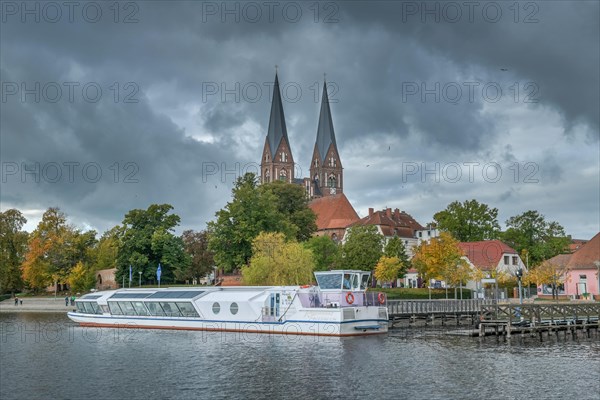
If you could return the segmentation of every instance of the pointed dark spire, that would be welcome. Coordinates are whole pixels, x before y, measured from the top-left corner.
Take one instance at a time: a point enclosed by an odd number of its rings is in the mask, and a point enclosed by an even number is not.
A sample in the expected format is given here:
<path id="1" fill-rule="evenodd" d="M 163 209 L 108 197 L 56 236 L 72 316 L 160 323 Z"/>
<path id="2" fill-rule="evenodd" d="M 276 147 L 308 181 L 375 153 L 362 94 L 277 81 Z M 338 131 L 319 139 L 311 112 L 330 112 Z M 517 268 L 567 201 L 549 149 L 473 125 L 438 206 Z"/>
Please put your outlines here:
<path id="1" fill-rule="evenodd" d="M 289 143 L 285 121 L 279 86 L 278 76 L 276 71 L 274 87 L 273 92 L 270 117 L 267 136 L 267 140 L 269 144 L 272 156 L 274 157 L 283 137 Z"/>
<path id="2" fill-rule="evenodd" d="M 337 147 L 329 103 L 327 91 L 327 85 L 324 80 L 322 100 L 317 133 L 316 145 L 318 150 L 321 161 L 323 163 L 330 146 L 332 143 L 337 153 Z"/>

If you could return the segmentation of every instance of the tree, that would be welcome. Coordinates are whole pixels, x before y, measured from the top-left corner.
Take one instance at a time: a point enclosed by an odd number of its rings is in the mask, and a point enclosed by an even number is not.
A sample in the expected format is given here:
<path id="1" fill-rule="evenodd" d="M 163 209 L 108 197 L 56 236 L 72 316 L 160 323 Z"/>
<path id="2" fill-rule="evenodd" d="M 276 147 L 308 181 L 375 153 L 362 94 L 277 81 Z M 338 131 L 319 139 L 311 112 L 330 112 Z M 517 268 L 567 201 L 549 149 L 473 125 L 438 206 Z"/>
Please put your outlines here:
<path id="1" fill-rule="evenodd" d="M 21 290 L 24 284 L 22 278 L 21 265 L 24 260 L 27 251 L 28 233 L 22 230 L 23 226 L 27 221 L 20 211 L 15 209 L 9 209 L 4 212 L 0 212 L 0 294 L 7 292 L 15 293 Z"/>
<path id="2" fill-rule="evenodd" d="M 529 256 L 529 263 L 534 266 L 556 255 L 563 253 L 567 251 L 570 240 L 566 235 L 562 226 L 556 221 L 547 222 L 544 216 L 533 210 L 529 210 L 519 215 L 511 217 L 506 221 L 507 229 L 502 236 L 504 241 L 518 252 L 521 253 L 526 249 Z"/>
<path id="3" fill-rule="evenodd" d="M 92 270 L 95 271 L 106 269 L 116 268 L 118 255 L 119 241 L 119 237 L 121 234 L 121 226 L 116 226 L 105 232 L 99 240 L 95 247 L 92 250 Z"/>
<path id="4" fill-rule="evenodd" d="M 278 210 L 278 197 L 270 190 L 258 190 L 256 175 L 247 172 L 243 177 L 239 177 L 232 191 L 232 200 L 222 209 L 216 213 L 217 220 L 208 223 L 209 239 L 209 250 L 214 253 L 214 258 L 217 265 L 227 271 L 231 271 L 249 263 L 252 253 L 252 242 L 260 232 L 283 232 L 286 238 L 294 238 L 298 233 L 298 229 L 291 224 Z"/>
<path id="5" fill-rule="evenodd" d="M 93 270 L 87 267 L 80 261 L 71 270 L 67 279 L 67 281 L 72 292 L 86 292 L 94 286 L 95 282 L 95 278 Z"/>
<path id="6" fill-rule="evenodd" d="M 308 207 L 308 199 L 304 187 L 282 181 L 275 181 L 259 186 L 259 192 L 264 193 L 269 192 L 275 195 L 276 199 L 276 206 L 277 210 L 296 230 L 295 239 L 300 242 L 309 240 L 317 229 L 316 222 L 316 216 L 312 210 Z"/>
<path id="7" fill-rule="evenodd" d="M 441 232 L 440 236 L 436 238 L 432 238 L 429 242 L 422 242 L 416 249 L 415 254 L 412 260 L 413 265 L 425 279 L 429 283 L 432 279 L 445 280 L 450 278 L 454 275 L 453 271 L 465 261 L 462 259 L 463 254 L 458 244 L 459 242 L 455 239 L 447 232 Z"/>
<path id="8" fill-rule="evenodd" d="M 174 282 L 176 271 L 185 267 L 189 260 L 184 252 L 183 240 L 173 234 L 174 228 L 179 225 L 180 217 L 175 214 L 171 214 L 173 207 L 168 204 L 152 204 L 146 210 L 138 209 L 131 210 L 125 215 L 119 235 L 119 242 L 116 279 L 118 283 L 124 278 L 128 281 L 130 265 L 134 276 L 142 272 L 141 280 L 146 281 L 154 281 L 156 277 L 156 272 L 159 262 L 162 266 L 161 282 Z"/>
<path id="9" fill-rule="evenodd" d="M 334 269 L 335 265 L 340 262 L 340 246 L 328 236 L 314 236 L 305 243 L 305 247 L 311 250 L 314 258 L 315 270 L 320 271 L 324 271 Z"/>
<path id="10" fill-rule="evenodd" d="M 410 265 L 410 261 L 408 256 L 404 245 L 399 237 L 395 236 L 389 240 L 384 249 L 384 255 L 388 257 L 395 257 L 399 259 L 400 265 L 397 278 L 403 278 Z"/>
<path id="11" fill-rule="evenodd" d="M 567 270 L 566 266 L 557 264 L 545 259 L 540 265 L 528 270 L 523 277 L 523 281 L 526 285 L 535 284 L 536 286 L 547 285 L 552 286 L 552 295 L 554 299 L 557 295 L 557 287 L 564 282 Z"/>
<path id="12" fill-rule="evenodd" d="M 208 231 L 202 231 L 198 232 L 191 230 L 185 230 L 181 236 L 186 254 L 190 257 L 190 262 L 188 267 L 182 270 L 178 279 L 183 280 L 203 277 L 210 273 L 214 265 L 214 255 L 208 248 Z"/>
<path id="13" fill-rule="evenodd" d="M 403 265 L 401 261 L 398 257 L 390 257 L 383 255 L 379 260 L 375 268 L 374 275 L 375 278 L 383 282 L 390 282 L 395 280 L 398 276 Z"/>
<path id="14" fill-rule="evenodd" d="M 343 255 L 343 259 L 342 263 L 345 268 L 350 269 L 358 269 L 368 271 L 372 271 L 377 264 L 382 254 L 383 238 L 378 232 L 376 226 L 370 225 L 368 226 L 356 226 L 349 228 L 347 235 L 347 239 L 342 249 Z"/>
<path id="15" fill-rule="evenodd" d="M 39 290 L 53 283 L 66 283 L 72 268 L 79 262 L 90 263 L 93 254 L 91 250 L 96 243 L 96 231 L 82 232 L 67 224 L 66 215 L 58 208 L 52 207 L 47 209 L 38 225 L 29 238 L 28 249 L 22 267 L 24 280 L 34 289 Z"/>
<path id="16" fill-rule="evenodd" d="M 285 236 L 281 233 L 269 233 L 263 232 L 257 236 L 253 242 L 253 255 L 248 266 L 242 267 L 242 274 L 244 283 L 250 285 L 298 285 L 307 284 L 312 281 L 312 273 L 314 269 L 313 255 L 311 251 L 295 241 L 286 241 Z"/>
<path id="17" fill-rule="evenodd" d="M 459 241 L 466 242 L 497 239 L 500 231 L 500 227 L 497 220 L 498 210 L 473 199 L 474 200 L 467 200 L 462 203 L 455 201 L 449 204 L 446 209 L 435 214 L 434 219 L 439 229 L 448 232 Z"/>

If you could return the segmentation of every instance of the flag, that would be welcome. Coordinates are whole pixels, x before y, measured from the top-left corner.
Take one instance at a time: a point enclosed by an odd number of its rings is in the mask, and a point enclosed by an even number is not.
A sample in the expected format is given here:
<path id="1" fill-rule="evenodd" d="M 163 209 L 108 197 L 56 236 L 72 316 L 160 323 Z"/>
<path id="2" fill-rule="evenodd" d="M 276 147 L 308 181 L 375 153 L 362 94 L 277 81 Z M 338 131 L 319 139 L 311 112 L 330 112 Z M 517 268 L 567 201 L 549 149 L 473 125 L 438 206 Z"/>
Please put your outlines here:
<path id="1" fill-rule="evenodd" d="M 161 276 L 161 265 L 159 262 L 158 267 L 156 273 L 158 282 L 160 282 Z"/>
<path id="2" fill-rule="evenodd" d="M 132 267 L 130 264 L 129 273 L 129 280 L 131 284 L 132 278 Z"/>

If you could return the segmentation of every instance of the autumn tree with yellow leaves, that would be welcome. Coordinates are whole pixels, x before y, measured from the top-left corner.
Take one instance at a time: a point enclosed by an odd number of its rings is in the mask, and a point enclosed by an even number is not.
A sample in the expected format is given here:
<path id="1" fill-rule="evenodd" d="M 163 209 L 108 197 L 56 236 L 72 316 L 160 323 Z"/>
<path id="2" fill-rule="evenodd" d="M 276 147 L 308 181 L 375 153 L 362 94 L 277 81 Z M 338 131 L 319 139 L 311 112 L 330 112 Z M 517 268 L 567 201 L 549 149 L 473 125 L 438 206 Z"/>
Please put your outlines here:
<path id="1" fill-rule="evenodd" d="M 433 238 L 428 242 L 423 242 L 415 248 L 415 254 L 412 260 L 412 265 L 428 283 L 431 279 L 444 280 L 448 283 L 454 284 L 458 284 L 461 280 L 465 282 L 470 278 L 470 269 L 463 258 L 463 254 L 459 246 L 459 242 L 455 239 L 447 232 L 442 232 L 439 237 Z"/>

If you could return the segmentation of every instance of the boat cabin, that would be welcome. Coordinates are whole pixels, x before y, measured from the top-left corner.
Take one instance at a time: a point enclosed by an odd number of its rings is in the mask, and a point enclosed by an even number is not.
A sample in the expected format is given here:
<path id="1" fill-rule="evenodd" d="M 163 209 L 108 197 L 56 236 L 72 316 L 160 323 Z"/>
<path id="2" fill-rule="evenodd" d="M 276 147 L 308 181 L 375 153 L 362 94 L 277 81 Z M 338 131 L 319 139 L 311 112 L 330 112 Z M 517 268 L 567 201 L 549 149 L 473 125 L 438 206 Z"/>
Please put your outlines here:
<path id="1" fill-rule="evenodd" d="M 364 292 L 368 287 L 371 272 L 356 270 L 334 270 L 330 271 L 324 271 L 314 272 L 320 291 L 325 292 L 343 291 Z"/>

